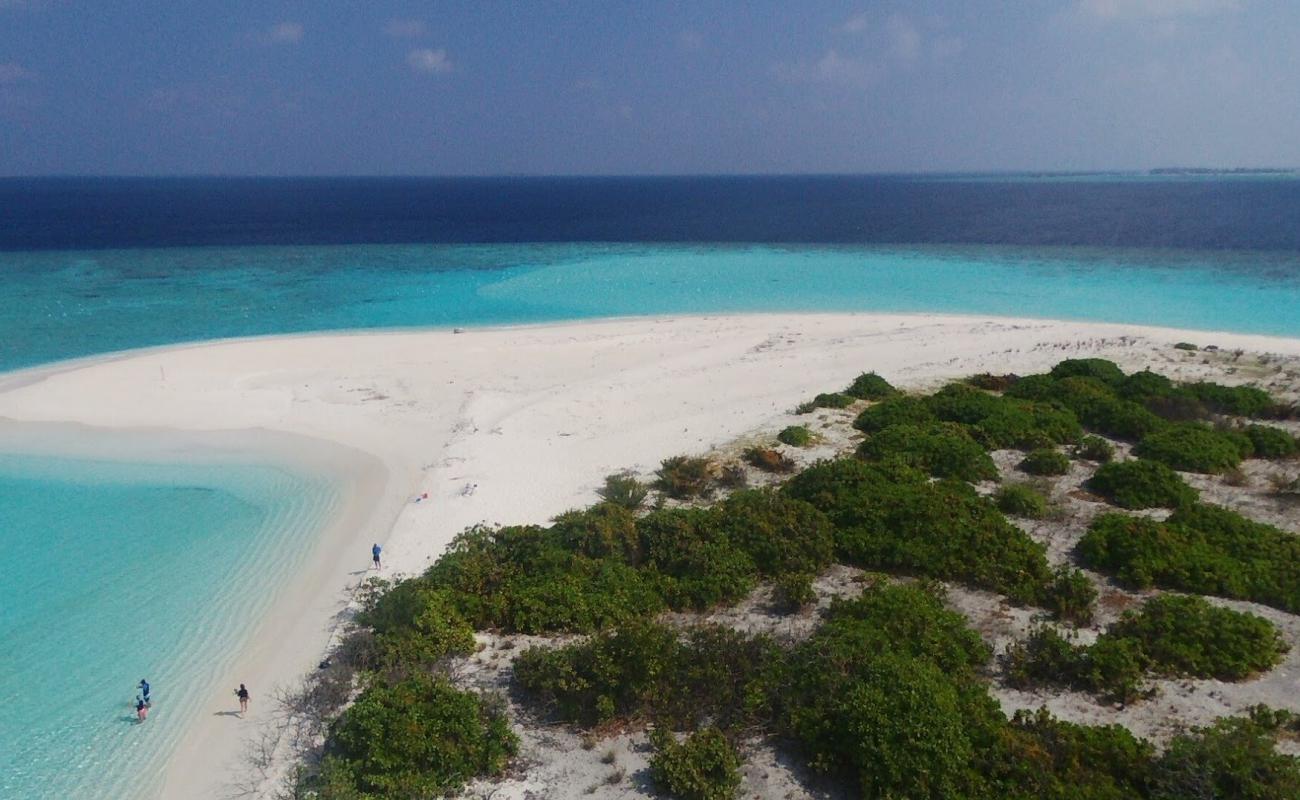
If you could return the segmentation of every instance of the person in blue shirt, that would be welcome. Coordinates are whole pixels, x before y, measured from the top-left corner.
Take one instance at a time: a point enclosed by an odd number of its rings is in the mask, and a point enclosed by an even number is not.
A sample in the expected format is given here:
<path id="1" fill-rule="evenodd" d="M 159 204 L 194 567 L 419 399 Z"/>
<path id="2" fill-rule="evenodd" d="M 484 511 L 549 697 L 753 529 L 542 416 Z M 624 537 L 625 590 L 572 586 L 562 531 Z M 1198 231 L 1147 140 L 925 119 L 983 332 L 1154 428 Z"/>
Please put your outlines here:
<path id="1" fill-rule="evenodd" d="M 381 567 L 381 546 L 376 542 L 372 547 L 372 553 L 374 568 L 379 570 Z"/>
<path id="2" fill-rule="evenodd" d="M 138 685 L 138 687 L 141 691 L 142 698 L 145 703 L 150 703 L 150 685 L 146 679 L 142 678 Z"/>

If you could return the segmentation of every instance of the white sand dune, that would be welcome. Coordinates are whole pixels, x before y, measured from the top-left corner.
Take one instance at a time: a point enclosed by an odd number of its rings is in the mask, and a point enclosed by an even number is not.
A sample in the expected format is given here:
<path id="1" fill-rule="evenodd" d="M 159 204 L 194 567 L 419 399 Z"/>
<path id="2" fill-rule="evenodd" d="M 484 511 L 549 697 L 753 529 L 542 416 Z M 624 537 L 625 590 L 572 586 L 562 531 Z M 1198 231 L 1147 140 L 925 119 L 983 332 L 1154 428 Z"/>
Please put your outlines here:
<path id="1" fill-rule="evenodd" d="M 717 446 L 762 427 L 814 393 L 844 387 L 858 372 L 875 370 L 901 386 L 922 386 L 974 372 L 1039 371 L 1066 357 L 1100 354 L 1136 368 L 1179 341 L 1300 356 L 1300 340 L 1083 323 L 942 316 L 838 315 L 768 315 L 621 320 L 516 328 L 271 337 L 161 348 L 19 372 L 0 378 L 0 446 L 78 448 L 86 426 L 129 433 L 184 450 L 187 435 L 234 449 L 264 448 L 298 460 L 337 459 L 351 489 L 349 501 L 289 594 L 258 626 L 250 644 L 208 702 L 211 712 L 229 707 L 227 683 L 245 682 L 268 698 L 270 687 L 290 684 L 317 662 L 374 540 L 385 544 L 384 575 L 416 573 L 430 563 L 458 531 L 478 522 L 543 522 L 563 510 L 591 503 L 603 475 L 627 467 L 649 472 L 663 457 Z M 240 743 L 270 712 L 263 702 L 244 721 L 203 713 L 167 768 L 164 797 L 220 798 L 239 772 Z M 1197 357 L 1177 351 L 1193 371 Z"/>

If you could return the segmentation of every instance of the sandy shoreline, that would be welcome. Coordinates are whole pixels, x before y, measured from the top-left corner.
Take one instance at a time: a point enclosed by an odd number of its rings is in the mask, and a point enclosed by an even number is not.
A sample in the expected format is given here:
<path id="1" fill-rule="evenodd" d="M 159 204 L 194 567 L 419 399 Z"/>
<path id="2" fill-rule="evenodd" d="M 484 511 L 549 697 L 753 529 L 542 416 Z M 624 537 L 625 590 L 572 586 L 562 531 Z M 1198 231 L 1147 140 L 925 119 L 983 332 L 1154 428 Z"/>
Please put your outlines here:
<path id="1" fill-rule="evenodd" d="M 1300 356 L 1298 339 L 1088 323 L 933 315 L 775 314 L 593 321 L 528 327 L 297 335 L 180 345 L 57 364 L 0 376 L 0 448 L 50 447 L 75 449 L 84 438 L 72 424 L 150 439 L 181 455 L 196 441 L 330 463 L 347 489 L 343 510 L 322 534 L 318 552 L 238 656 L 232 670 L 270 700 L 270 687 L 290 684 L 314 665 L 374 540 L 385 542 L 385 576 L 419 572 L 460 529 L 481 522 L 541 522 L 568 508 L 591 503 L 602 476 L 625 467 L 649 472 L 665 456 L 709 449 L 761 428 L 812 394 L 844 385 L 861 371 L 877 370 L 898 385 L 913 387 L 980 371 L 1033 372 L 1068 357 L 1098 354 L 1130 367 L 1144 366 L 1151 348 L 1186 340 L 1222 348 Z M 270 719 L 268 702 L 257 705 L 245 724 L 205 714 L 196 723 L 168 766 L 163 797 L 223 797 L 233 779 L 242 739 Z M 228 706 L 226 691 L 216 691 L 206 702 L 215 710 Z"/>

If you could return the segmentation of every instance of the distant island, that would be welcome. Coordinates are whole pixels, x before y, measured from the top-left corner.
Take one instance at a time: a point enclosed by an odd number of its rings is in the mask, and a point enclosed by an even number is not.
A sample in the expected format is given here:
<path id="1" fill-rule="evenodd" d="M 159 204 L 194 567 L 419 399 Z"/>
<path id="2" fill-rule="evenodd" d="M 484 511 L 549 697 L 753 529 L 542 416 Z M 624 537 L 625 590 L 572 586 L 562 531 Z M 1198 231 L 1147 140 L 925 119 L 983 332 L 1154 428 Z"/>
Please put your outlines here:
<path id="1" fill-rule="evenodd" d="M 1154 175 L 1293 175 L 1300 173 L 1300 169 L 1294 168 L 1248 167 L 1219 168 L 1208 167 L 1163 167 L 1149 170 L 1149 174 Z"/>

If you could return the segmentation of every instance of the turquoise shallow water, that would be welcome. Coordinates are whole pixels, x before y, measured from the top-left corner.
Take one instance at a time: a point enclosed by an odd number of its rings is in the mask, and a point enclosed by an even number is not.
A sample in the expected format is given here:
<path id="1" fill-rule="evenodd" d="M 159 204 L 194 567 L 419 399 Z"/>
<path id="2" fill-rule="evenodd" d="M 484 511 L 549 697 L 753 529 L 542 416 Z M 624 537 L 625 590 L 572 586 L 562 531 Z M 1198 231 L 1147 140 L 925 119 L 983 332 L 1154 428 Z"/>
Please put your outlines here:
<path id="1" fill-rule="evenodd" d="M 212 338 L 334 329 L 526 323 L 623 315 L 760 311 L 921 311 L 1068 318 L 1300 336 L 1300 255 L 1290 252 L 1158 251 L 1091 248 L 580 244 L 496 245 L 370 245 L 151 249 L 106 251 L 0 252 L 0 370 L 127 348 Z"/>
<path id="2" fill-rule="evenodd" d="M 9 556 L 9 570 L 0 590 L 0 797 L 18 800 L 147 796 L 157 791 L 165 759 L 234 653 L 276 593 L 277 581 L 307 557 L 314 532 L 335 502 L 329 482 L 262 465 L 128 464 L 0 454 L 0 550 Z M 135 724 L 132 703 L 141 677 L 151 680 L 154 706 L 146 724 Z"/>

